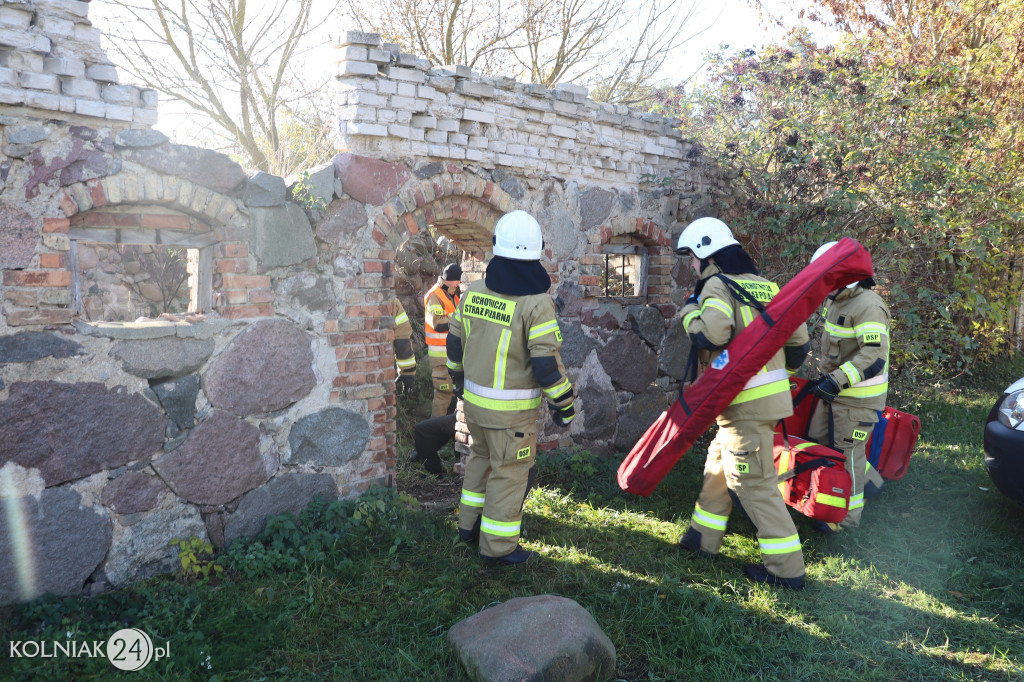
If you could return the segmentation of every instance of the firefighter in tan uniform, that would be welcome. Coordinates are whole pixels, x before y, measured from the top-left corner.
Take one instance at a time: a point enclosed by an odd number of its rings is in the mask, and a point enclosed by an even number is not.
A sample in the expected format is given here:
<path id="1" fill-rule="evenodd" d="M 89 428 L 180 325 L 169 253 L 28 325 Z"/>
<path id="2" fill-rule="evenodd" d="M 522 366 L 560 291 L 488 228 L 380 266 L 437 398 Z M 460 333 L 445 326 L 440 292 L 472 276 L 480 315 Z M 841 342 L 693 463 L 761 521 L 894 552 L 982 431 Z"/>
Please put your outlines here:
<path id="1" fill-rule="evenodd" d="M 750 565 L 745 570 L 747 577 L 756 582 L 798 589 L 803 587 L 805 568 L 800 540 L 795 525 L 779 493 L 773 454 L 774 427 L 779 420 L 793 414 L 789 377 L 803 363 L 809 348 L 809 336 L 802 324 L 780 351 L 751 379 L 717 419 L 719 430 L 709 448 L 704 470 L 704 482 L 689 527 L 678 543 L 685 550 L 717 555 L 735 499 L 756 527 L 763 563 Z M 683 308 L 683 326 L 703 361 L 712 364 L 728 362 L 728 343 L 760 314 L 749 300 L 765 304 L 778 292 L 778 285 L 758 276 L 755 264 L 734 238 L 726 223 L 713 218 L 702 218 L 689 224 L 679 238 L 677 254 L 690 255 L 701 280 Z"/>
<path id="2" fill-rule="evenodd" d="M 431 413 L 432 418 L 448 414 L 455 410 L 455 397 L 452 384 L 446 366 L 446 340 L 449 330 L 450 317 L 454 314 L 459 302 L 459 285 L 462 275 L 461 267 L 457 264 L 453 263 L 445 266 L 435 285 L 424 294 L 425 334 L 434 392 Z"/>
<path id="3" fill-rule="evenodd" d="M 451 318 L 447 346 L 448 367 L 463 404 L 472 444 L 465 471 L 459 517 L 459 536 L 468 543 L 478 539 L 480 555 L 489 562 L 516 564 L 526 562 L 534 553 L 521 548 L 518 544 L 525 498 L 533 479 L 536 454 L 537 409 L 545 397 L 556 425 L 567 427 L 574 416 L 574 394 L 560 358 L 561 335 L 549 293 L 550 279 L 540 262 L 543 244 L 540 226 L 530 214 L 517 210 L 504 215 L 495 226 L 493 254 L 484 278 L 470 284 L 455 315 Z"/>
<path id="4" fill-rule="evenodd" d="M 393 347 L 398 375 L 395 382 L 399 393 L 411 393 L 414 389 L 416 362 L 411 342 L 412 328 L 409 318 L 398 298 L 396 296 L 386 307 L 387 313 L 394 318 L 395 324 Z"/>
<path id="5" fill-rule="evenodd" d="M 878 411 L 884 410 L 887 398 L 890 342 L 889 338 L 890 312 L 882 298 L 872 290 L 874 279 L 869 279 L 851 284 L 831 294 L 823 312 L 825 324 L 822 336 L 822 357 L 819 368 L 824 377 L 814 389 L 815 394 L 823 401 L 815 411 L 808 429 L 809 439 L 843 451 L 847 458 L 846 466 L 853 482 L 848 515 L 841 524 L 815 523 L 815 529 L 826 533 L 859 526 L 864 507 L 865 489 L 877 492 L 883 482 L 880 476 L 868 462 L 866 456 L 866 441 L 878 419 Z M 811 263 L 834 245 L 835 241 L 822 245 L 812 257 Z"/>

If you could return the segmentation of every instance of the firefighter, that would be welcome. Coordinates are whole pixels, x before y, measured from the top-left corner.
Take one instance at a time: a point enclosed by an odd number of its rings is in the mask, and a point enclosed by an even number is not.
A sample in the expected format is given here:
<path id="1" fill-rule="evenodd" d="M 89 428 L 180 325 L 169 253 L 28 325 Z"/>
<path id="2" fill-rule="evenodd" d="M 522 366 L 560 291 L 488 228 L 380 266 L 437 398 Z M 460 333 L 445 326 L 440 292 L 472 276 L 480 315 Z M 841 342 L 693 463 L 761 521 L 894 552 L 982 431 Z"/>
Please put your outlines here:
<path id="1" fill-rule="evenodd" d="M 449 328 L 450 316 L 454 313 L 459 302 L 459 286 L 462 275 L 461 267 L 454 262 L 444 267 L 436 283 L 424 294 L 425 334 L 434 392 L 431 413 L 431 417 L 443 416 L 454 411 L 455 401 L 452 384 L 446 368 L 445 346 Z"/>
<path id="2" fill-rule="evenodd" d="M 821 339 L 822 358 L 818 367 L 823 377 L 813 391 L 823 402 L 815 411 L 808 428 L 808 438 L 841 451 L 847 456 L 846 465 L 853 482 L 848 514 L 841 524 L 815 522 L 814 527 L 821 532 L 830 533 L 859 526 L 864 506 L 865 493 L 870 496 L 881 488 L 882 479 L 866 459 L 866 441 L 878 419 L 878 411 L 884 410 L 887 398 L 890 342 L 889 338 L 890 312 L 882 298 L 871 289 L 876 284 L 872 278 L 850 284 L 830 294 L 823 310 L 824 326 Z M 811 263 L 838 242 L 834 241 L 821 245 L 812 256 Z"/>
<path id="3" fill-rule="evenodd" d="M 456 429 L 456 414 L 447 415 L 423 420 L 417 423 L 414 428 L 414 448 L 407 457 L 409 462 L 421 462 L 426 471 L 439 477 L 444 469 L 443 465 L 438 453 L 441 448 L 454 438 Z"/>
<path id="4" fill-rule="evenodd" d="M 534 554 L 518 544 L 525 498 L 534 477 L 536 450 L 537 410 L 545 396 L 555 424 L 566 428 L 574 417 L 574 394 L 559 354 L 562 339 L 552 298 L 547 294 L 551 281 L 540 261 L 543 243 L 540 225 L 528 212 L 517 210 L 504 215 L 495 225 L 492 256 L 483 279 L 471 283 L 451 322 L 447 343 L 448 367 L 457 392 L 461 396 L 472 443 L 465 470 L 459 517 L 459 536 L 465 542 L 479 541 L 480 556 L 492 564 L 519 564 L 528 561 Z"/>
<path id="5" fill-rule="evenodd" d="M 796 589 L 804 587 L 805 566 L 798 532 L 778 490 L 773 451 L 775 424 L 793 413 L 788 377 L 802 365 L 809 348 L 809 336 L 802 324 L 785 345 L 759 372 L 752 377 L 728 407 L 716 418 L 720 429 L 708 449 L 703 486 L 687 531 L 679 540 L 681 549 L 715 556 L 719 552 L 734 499 L 756 527 L 763 563 L 746 566 L 745 575 L 755 582 Z M 729 342 L 760 314 L 753 303 L 767 304 L 778 291 L 777 285 L 759 276 L 754 262 L 736 240 L 726 223 L 708 216 L 690 223 L 679 237 L 677 254 L 691 256 L 691 265 L 699 276 L 698 284 L 681 311 L 685 330 L 697 350 L 701 362 L 716 366 L 729 362 Z"/>
<path id="6" fill-rule="evenodd" d="M 409 318 L 398 298 L 396 296 L 387 306 L 387 312 L 394 318 L 395 326 L 393 347 L 398 375 L 396 381 L 396 389 L 398 393 L 410 394 L 414 391 L 415 383 L 416 362 L 411 342 L 412 328 Z"/>

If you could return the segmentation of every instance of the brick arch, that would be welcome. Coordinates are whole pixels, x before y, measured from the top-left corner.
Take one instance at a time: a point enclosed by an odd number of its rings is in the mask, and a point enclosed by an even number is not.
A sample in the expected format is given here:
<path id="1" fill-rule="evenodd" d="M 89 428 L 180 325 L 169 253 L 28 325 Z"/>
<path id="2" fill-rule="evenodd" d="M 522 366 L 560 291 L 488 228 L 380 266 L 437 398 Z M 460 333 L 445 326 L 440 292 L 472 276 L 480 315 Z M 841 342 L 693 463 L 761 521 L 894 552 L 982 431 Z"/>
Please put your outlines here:
<path id="1" fill-rule="evenodd" d="M 666 247 L 671 246 L 671 238 L 666 230 L 654 222 L 641 217 L 631 218 L 623 216 L 614 218 L 608 224 L 601 226 L 601 244 L 605 244 L 614 237 L 626 234 L 634 234 L 642 239 L 646 243 L 651 246 Z"/>
<path id="2" fill-rule="evenodd" d="M 487 231 L 486 236 L 481 232 L 459 235 L 456 230 L 451 234 L 445 228 L 440 231 L 461 245 L 484 249 L 488 248 L 494 224 L 499 217 L 514 208 L 515 200 L 496 183 L 449 164 L 440 172 L 425 178 L 412 178 L 399 188 L 395 195 L 371 213 L 370 220 L 374 226 L 373 238 L 381 246 L 388 244 L 395 248 L 409 235 L 415 234 L 429 225 L 453 218 L 483 226 Z"/>
<path id="3" fill-rule="evenodd" d="M 73 184 L 67 187 L 60 198 L 60 207 L 66 219 L 86 211 L 105 207 L 129 204 L 157 204 L 196 216 L 213 226 L 225 225 L 238 211 L 238 205 L 234 198 L 183 179 L 153 172 L 140 172 L 124 171 L 106 177 Z"/>

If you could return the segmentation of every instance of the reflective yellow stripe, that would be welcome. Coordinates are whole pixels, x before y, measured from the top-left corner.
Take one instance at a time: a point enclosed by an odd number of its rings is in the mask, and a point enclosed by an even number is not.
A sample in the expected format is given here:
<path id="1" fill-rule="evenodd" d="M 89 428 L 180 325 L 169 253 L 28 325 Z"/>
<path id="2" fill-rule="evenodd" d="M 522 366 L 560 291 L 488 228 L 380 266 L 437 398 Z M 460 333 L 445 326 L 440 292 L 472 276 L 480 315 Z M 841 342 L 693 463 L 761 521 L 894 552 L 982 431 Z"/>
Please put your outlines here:
<path id="1" fill-rule="evenodd" d="M 551 333 L 557 332 L 560 329 L 556 320 L 550 320 L 552 321 L 531 327 L 529 331 L 528 340 L 532 340 L 541 336 Z"/>
<path id="2" fill-rule="evenodd" d="M 701 309 L 696 309 L 684 316 L 683 321 L 684 331 L 688 332 L 688 328 L 690 324 L 695 318 L 699 317 L 701 313 Z"/>
<path id="3" fill-rule="evenodd" d="M 541 405 L 542 401 L 541 397 L 526 399 L 503 400 L 488 398 L 478 395 L 466 388 L 463 396 L 464 400 L 476 406 L 497 411 L 523 411 L 537 408 Z"/>
<path id="4" fill-rule="evenodd" d="M 464 329 L 465 338 L 469 338 L 471 327 L 471 320 L 468 318 L 466 318 L 463 323 Z"/>
<path id="5" fill-rule="evenodd" d="M 547 397 L 552 400 L 561 395 L 571 388 L 571 384 L 567 378 L 563 378 L 563 381 L 549 388 L 543 389 L 544 392 Z"/>
<path id="6" fill-rule="evenodd" d="M 759 543 L 762 554 L 769 555 L 789 553 L 796 552 L 801 550 L 801 545 L 798 535 L 795 534 L 787 537 L 775 539 L 774 538 L 764 539 L 759 539 Z"/>
<path id="7" fill-rule="evenodd" d="M 878 333 L 889 337 L 888 328 L 883 323 L 871 322 L 862 323 L 853 327 L 841 326 L 837 324 L 826 321 L 825 326 L 826 330 L 830 335 L 838 337 L 851 339 L 869 333 Z"/>
<path id="8" fill-rule="evenodd" d="M 502 522 L 491 519 L 485 516 L 481 518 L 481 531 L 493 535 L 504 537 L 514 537 L 520 534 L 521 525 L 521 521 L 513 522 Z"/>
<path id="9" fill-rule="evenodd" d="M 459 363 L 454 362 L 448 358 L 446 365 L 449 369 L 456 371 L 463 371 L 463 363 L 459 362 Z"/>
<path id="10" fill-rule="evenodd" d="M 469 506 L 482 508 L 485 503 L 485 493 L 479 493 L 465 489 L 462 489 L 461 503 Z"/>
<path id="11" fill-rule="evenodd" d="M 816 502 L 826 505 L 841 508 L 846 508 L 846 499 L 835 496 L 819 492 L 818 492 L 815 497 Z"/>
<path id="12" fill-rule="evenodd" d="M 858 383 L 861 377 L 859 372 L 851 362 L 846 362 L 840 366 L 840 368 L 848 378 L 848 383 L 852 386 Z"/>
<path id="13" fill-rule="evenodd" d="M 508 350 L 511 334 L 510 329 L 503 329 L 497 346 L 494 369 L 493 384 L 494 388 L 503 389 L 505 376 Z"/>
<path id="14" fill-rule="evenodd" d="M 433 357 L 440 357 L 445 358 L 447 355 L 446 347 L 442 346 L 428 346 L 428 356 Z"/>
<path id="15" fill-rule="evenodd" d="M 861 508 L 864 506 L 863 492 L 859 494 L 853 495 L 850 498 L 850 504 L 849 506 L 850 510 Z"/>
<path id="16" fill-rule="evenodd" d="M 888 381 L 882 383 L 871 385 L 862 385 L 844 389 L 839 392 L 839 396 L 843 397 L 862 398 L 881 396 L 887 393 L 888 387 Z"/>
<path id="17" fill-rule="evenodd" d="M 400 325 L 404 323 L 408 323 L 409 321 L 408 315 L 404 311 L 395 317 L 395 322 L 396 326 Z"/>
<path id="18" fill-rule="evenodd" d="M 398 366 L 403 369 L 411 368 L 416 366 L 416 362 L 414 357 L 410 357 L 408 358 L 398 358 L 397 361 Z"/>
<path id="19" fill-rule="evenodd" d="M 751 401 L 780 393 L 789 392 L 789 379 L 785 378 L 754 388 L 741 390 L 735 399 L 729 405 L 735 405 Z"/>
<path id="20" fill-rule="evenodd" d="M 714 514 L 701 509 L 699 505 L 696 505 L 691 521 L 698 524 L 713 530 L 725 531 L 727 526 L 728 517 Z"/>
<path id="21" fill-rule="evenodd" d="M 791 452 L 789 448 L 784 448 L 781 454 L 777 470 L 778 474 L 781 475 L 790 469 L 790 456 Z M 778 485 L 780 493 L 784 493 L 785 485 L 786 481 L 780 481 Z"/>
<path id="22" fill-rule="evenodd" d="M 734 312 L 732 307 L 726 303 L 718 299 L 712 298 L 708 298 L 703 301 L 700 312 L 702 315 L 706 310 L 708 308 L 714 308 L 725 314 L 726 316 L 731 318 Z"/>
<path id="23" fill-rule="evenodd" d="M 745 326 L 749 326 L 753 320 L 753 309 L 748 306 L 744 306 L 740 308 L 743 321 Z"/>

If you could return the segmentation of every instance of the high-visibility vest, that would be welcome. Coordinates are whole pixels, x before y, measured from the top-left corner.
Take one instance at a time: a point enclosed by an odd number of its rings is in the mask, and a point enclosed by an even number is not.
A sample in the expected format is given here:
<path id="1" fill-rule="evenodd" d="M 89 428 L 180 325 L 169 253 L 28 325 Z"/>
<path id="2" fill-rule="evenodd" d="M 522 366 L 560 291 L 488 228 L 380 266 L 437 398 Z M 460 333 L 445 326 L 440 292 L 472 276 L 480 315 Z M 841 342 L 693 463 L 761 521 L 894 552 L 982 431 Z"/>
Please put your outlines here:
<path id="1" fill-rule="evenodd" d="M 453 301 L 443 289 L 440 284 L 436 284 L 424 294 L 425 332 L 428 356 L 442 359 L 446 358 L 446 349 L 447 329 L 443 331 L 436 330 L 430 322 L 432 315 L 429 306 L 430 298 L 435 297 L 442 305 L 444 316 L 449 317 L 454 314 L 460 298 L 456 294 Z"/>

